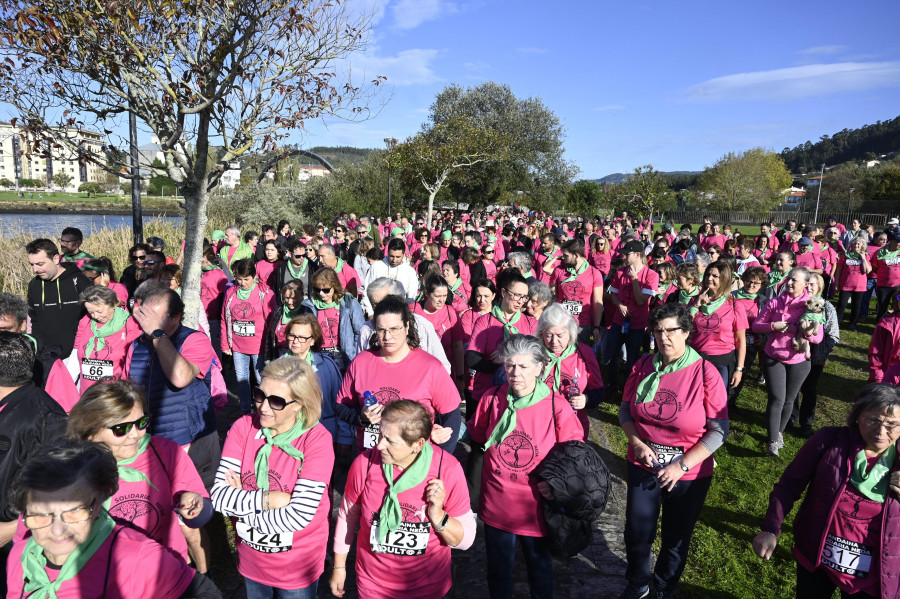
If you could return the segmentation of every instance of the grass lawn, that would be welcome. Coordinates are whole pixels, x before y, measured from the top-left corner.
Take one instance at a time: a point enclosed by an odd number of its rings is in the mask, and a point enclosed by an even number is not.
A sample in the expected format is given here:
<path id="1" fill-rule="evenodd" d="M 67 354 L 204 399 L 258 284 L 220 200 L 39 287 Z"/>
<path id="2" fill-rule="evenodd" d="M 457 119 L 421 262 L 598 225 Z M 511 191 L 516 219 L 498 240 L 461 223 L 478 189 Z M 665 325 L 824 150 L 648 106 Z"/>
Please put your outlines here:
<path id="1" fill-rule="evenodd" d="M 778 598 L 794 596 L 795 562 L 791 553 L 793 517 L 799 507 L 799 502 L 786 520 L 775 555 L 767 562 L 757 558 L 750 545 L 768 506 L 768 496 L 773 486 L 805 440 L 787 432 L 785 438 L 786 446 L 777 458 L 765 456 L 766 429 L 765 424 L 766 388 L 756 384 L 759 374 L 758 365 L 747 372 L 748 380 L 738 400 L 739 414 L 732 417 L 730 434 L 725 445 L 716 454 L 717 467 L 710 492 L 696 529 L 687 566 L 678 596 L 684 598 L 733 597 Z M 871 322 L 859 326 L 857 332 L 841 331 L 841 343 L 834 348 L 820 380 L 815 426 L 843 425 L 857 391 L 867 383 L 867 352 L 873 329 Z M 617 405 L 603 403 L 599 414 L 614 452 L 624 457 L 627 447 L 626 438 L 618 426 Z"/>
<path id="2" fill-rule="evenodd" d="M 94 204 L 114 204 L 131 205 L 131 199 L 130 194 L 100 194 L 89 198 L 87 193 L 47 192 L 24 192 L 24 198 L 14 191 L 0 191 L 0 202 L 35 203 L 71 203 Z M 143 201 L 151 204 L 156 203 L 175 204 L 175 200 L 170 197 L 142 196 Z"/>

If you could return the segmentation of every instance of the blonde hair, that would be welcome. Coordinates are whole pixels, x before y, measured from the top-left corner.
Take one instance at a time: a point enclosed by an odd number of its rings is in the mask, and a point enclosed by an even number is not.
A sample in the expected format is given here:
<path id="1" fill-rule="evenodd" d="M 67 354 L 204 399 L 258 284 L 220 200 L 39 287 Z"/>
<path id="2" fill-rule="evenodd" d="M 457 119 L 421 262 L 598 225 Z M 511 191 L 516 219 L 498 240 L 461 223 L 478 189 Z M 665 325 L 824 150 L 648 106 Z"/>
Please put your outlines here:
<path id="1" fill-rule="evenodd" d="M 113 381 L 100 381 L 86 390 L 69 414 L 66 436 L 74 440 L 89 440 L 105 428 L 119 423 L 130 414 L 135 405 L 140 404 L 146 415 L 147 411 L 147 402 L 144 393 L 129 380 L 115 380 Z"/>
<path id="2" fill-rule="evenodd" d="M 269 378 L 285 384 L 290 388 L 292 397 L 300 406 L 307 425 L 319 420 L 321 415 L 323 398 L 316 374 L 305 360 L 291 356 L 286 356 L 267 364 L 262 373 L 262 378 Z"/>

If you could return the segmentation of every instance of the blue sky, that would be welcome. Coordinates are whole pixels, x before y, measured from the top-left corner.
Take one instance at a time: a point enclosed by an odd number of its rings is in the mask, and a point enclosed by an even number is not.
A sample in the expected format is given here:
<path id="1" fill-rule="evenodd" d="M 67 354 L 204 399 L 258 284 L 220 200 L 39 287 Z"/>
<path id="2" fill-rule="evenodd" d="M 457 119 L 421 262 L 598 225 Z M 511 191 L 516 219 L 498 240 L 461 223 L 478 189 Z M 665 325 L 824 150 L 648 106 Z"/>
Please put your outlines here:
<path id="1" fill-rule="evenodd" d="M 660 170 L 701 170 L 726 153 L 760 146 L 777 151 L 841 130 L 900 116 L 900 40 L 895 32 L 900 19 L 900 1 L 859 2 L 548 2 L 493 0 L 362 0 L 377 13 L 370 48 L 352 62 L 356 73 L 388 76 L 387 103 L 378 116 L 363 122 L 309 123 L 303 146 L 330 145 L 382 147 L 385 136 L 403 139 L 417 132 L 436 94 L 450 83 L 470 87 L 489 80 L 509 85 L 517 97 L 538 97 L 558 115 L 566 128 L 566 156 L 580 168 L 582 178 L 597 178 L 650 163 Z"/>

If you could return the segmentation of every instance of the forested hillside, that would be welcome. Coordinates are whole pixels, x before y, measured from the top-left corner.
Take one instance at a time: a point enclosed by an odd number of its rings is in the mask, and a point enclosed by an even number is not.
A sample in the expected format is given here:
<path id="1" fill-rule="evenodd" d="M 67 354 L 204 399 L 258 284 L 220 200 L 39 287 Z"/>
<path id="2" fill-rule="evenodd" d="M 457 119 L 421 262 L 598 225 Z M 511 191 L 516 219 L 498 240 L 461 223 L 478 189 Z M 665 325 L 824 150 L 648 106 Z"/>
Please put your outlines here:
<path id="1" fill-rule="evenodd" d="M 900 116 L 889 121 L 881 121 L 855 129 L 844 129 L 831 135 L 823 135 L 818 142 L 808 141 L 793 148 L 786 148 L 780 153 L 788 168 L 794 173 L 808 173 L 819 170 L 824 162 L 828 167 L 851 161 L 859 161 L 876 158 L 881 155 L 900 150 Z"/>

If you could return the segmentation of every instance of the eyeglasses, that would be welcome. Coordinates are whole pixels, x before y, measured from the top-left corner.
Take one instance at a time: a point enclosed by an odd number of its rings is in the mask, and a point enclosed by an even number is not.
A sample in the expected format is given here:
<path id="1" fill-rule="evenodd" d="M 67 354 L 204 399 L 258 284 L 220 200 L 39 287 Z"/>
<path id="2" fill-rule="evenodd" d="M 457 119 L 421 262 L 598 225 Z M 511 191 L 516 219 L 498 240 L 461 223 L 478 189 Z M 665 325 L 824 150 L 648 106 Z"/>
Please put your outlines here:
<path id="1" fill-rule="evenodd" d="M 45 528 L 51 525 L 57 517 L 64 523 L 68 525 L 81 523 L 87 521 L 91 516 L 96 503 L 96 497 L 91 502 L 90 506 L 75 508 L 54 514 L 25 514 L 23 518 L 25 526 L 31 530 Z"/>
<path id="2" fill-rule="evenodd" d="M 305 254 L 292 254 L 292 255 L 294 258 L 299 259 L 305 258 Z"/>
<path id="3" fill-rule="evenodd" d="M 314 338 L 311 336 L 294 335 L 288 334 L 285 339 L 290 342 L 297 341 L 304 343 L 308 342 L 310 340 Z"/>
<path id="4" fill-rule="evenodd" d="M 136 426 L 138 430 L 144 430 L 148 427 L 150 420 L 150 415 L 146 415 L 135 421 L 116 424 L 108 427 L 116 437 L 123 437 L 131 431 L 132 426 Z"/>
<path id="5" fill-rule="evenodd" d="M 154 265 L 159 261 L 154 260 L 145 260 L 146 265 Z"/>
<path id="6" fill-rule="evenodd" d="M 675 328 L 663 329 L 654 329 L 652 334 L 662 337 L 669 337 L 673 336 L 676 332 L 684 330 L 680 327 L 673 327 Z"/>
<path id="7" fill-rule="evenodd" d="M 324 288 L 312 287 L 313 292 L 322 294 L 326 294 L 332 291 L 333 288 L 329 287 L 328 288 Z"/>
<path id="8" fill-rule="evenodd" d="M 482 252 L 486 255 L 489 254 L 493 254 L 496 252 L 493 250 L 484 250 L 484 252 Z"/>
<path id="9" fill-rule="evenodd" d="M 146 261 L 147 257 L 146 255 L 136 255 L 133 257 L 135 261 Z"/>
<path id="10" fill-rule="evenodd" d="M 268 395 L 256 386 L 252 391 L 252 397 L 255 404 L 260 405 L 265 401 L 268 401 L 270 408 L 275 411 L 283 411 L 287 405 L 298 402 L 294 400 L 289 401 L 279 396 L 273 395 Z"/>
<path id="11" fill-rule="evenodd" d="M 80 240 L 75 239 L 64 239 L 60 238 L 59 241 L 61 243 L 69 244 L 70 243 L 74 243 Z"/>
<path id="12" fill-rule="evenodd" d="M 84 275 L 92 281 L 95 281 L 101 275 L 96 275 L 92 276 L 87 274 Z"/>
<path id="13" fill-rule="evenodd" d="M 527 298 L 527 293 L 525 294 L 514 293 L 507 289 L 503 290 L 512 301 L 519 301 Z"/>
<path id="14" fill-rule="evenodd" d="M 404 326 L 400 326 L 396 327 L 376 329 L 375 331 L 379 338 L 383 338 L 389 336 L 393 338 L 399 335 L 405 328 Z"/>
<path id="15" fill-rule="evenodd" d="M 868 428 L 879 429 L 883 427 L 889 434 L 893 432 L 900 427 L 900 423 L 897 422 L 889 423 L 883 420 L 876 418 L 867 418 L 862 421 Z"/>

